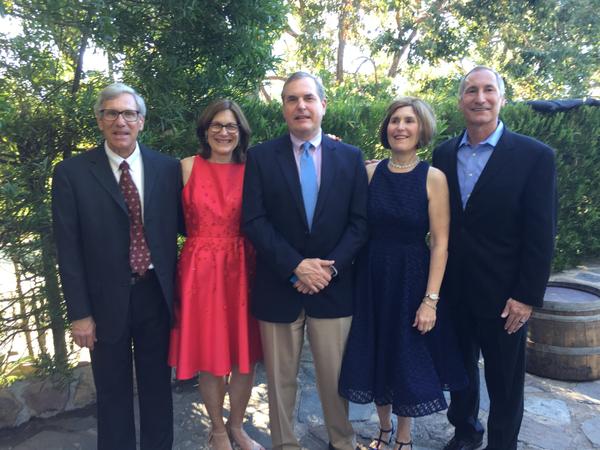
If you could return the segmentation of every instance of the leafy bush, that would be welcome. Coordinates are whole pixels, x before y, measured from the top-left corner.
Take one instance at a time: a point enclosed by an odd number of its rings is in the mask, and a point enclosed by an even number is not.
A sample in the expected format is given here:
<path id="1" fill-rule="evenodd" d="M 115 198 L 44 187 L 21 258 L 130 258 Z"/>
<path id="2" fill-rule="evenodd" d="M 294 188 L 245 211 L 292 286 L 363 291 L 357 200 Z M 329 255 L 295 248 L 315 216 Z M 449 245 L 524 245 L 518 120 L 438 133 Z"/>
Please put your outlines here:
<path id="1" fill-rule="evenodd" d="M 511 104 L 502 109 L 502 120 L 511 130 L 534 137 L 550 146 L 556 150 L 559 200 L 558 233 L 553 269 L 557 271 L 569 267 L 575 266 L 583 261 L 600 257 L 600 189 L 595 178 L 600 171 L 600 108 L 582 107 L 571 111 L 551 114 L 536 112 L 525 104 Z M 325 132 L 337 135 L 345 141 L 361 148 L 367 159 L 386 157 L 386 150 L 379 144 L 378 131 L 389 101 L 372 102 L 362 96 L 352 95 L 328 104 L 322 127 Z M 253 142 L 258 142 L 278 136 L 286 131 L 279 103 L 266 104 L 252 99 L 241 103 L 253 129 Z M 428 159 L 434 146 L 460 133 L 464 126 L 462 115 L 456 107 L 456 101 L 449 100 L 435 105 L 438 124 L 438 134 L 429 148 L 424 149 L 421 156 Z"/>
<path id="2" fill-rule="evenodd" d="M 6 155 L 0 165 L 1 251 L 15 263 L 19 280 L 36 282 L 16 299 L 0 299 L 0 303 L 23 301 L 18 314 L 0 317 L 0 342 L 11 338 L 13 332 L 30 330 L 38 332 L 41 355 L 37 355 L 39 370 L 62 371 L 68 359 L 68 346 L 62 331 L 66 325 L 64 306 L 61 301 L 50 228 L 49 201 L 49 178 L 54 162 L 91 147 L 100 139 L 91 112 L 95 88 L 92 82 L 74 98 L 65 97 L 66 106 L 58 108 L 51 102 L 30 105 L 31 117 L 12 109 L 7 97 L 0 96 L 0 120 L 0 131 L 5 139 L 1 145 Z M 502 117 L 507 126 L 513 130 L 535 137 L 557 150 L 559 205 L 557 250 L 554 261 L 554 270 L 560 270 L 600 256 L 600 190 L 596 186 L 596 175 L 600 170 L 600 108 L 584 107 L 569 112 L 550 114 L 537 113 L 524 104 L 507 105 L 502 112 Z M 386 154 L 378 139 L 378 129 L 390 100 L 384 90 L 376 97 L 371 90 L 363 96 L 348 88 L 333 93 L 324 118 L 323 130 L 363 149 L 366 158 L 384 158 Z M 156 115 L 150 115 L 141 141 L 176 156 L 188 156 L 198 151 L 194 122 L 182 120 L 179 127 L 164 128 Z M 256 143 L 273 138 L 287 131 L 279 102 L 265 103 L 250 96 L 240 100 L 253 131 L 252 142 Z M 423 149 L 421 157 L 428 159 L 433 147 L 444 140 L 461 132 L 464 125 L 455 100 L 434 102 L 438 118 L 438 134 L 429 148 Z M 46 354 L 44 332 L 52 328 L 53 347 L 60 350 L 59 358 L 49 359 Z M 15 374 L 0 355 L 0 384 L 14 379 Z M 182 116 L 192 117 L 200 113 L 191 104 L 188 110 L 180 112 Z M 23 322 L 24 318 L 31 318 L 31 323 Z"/>

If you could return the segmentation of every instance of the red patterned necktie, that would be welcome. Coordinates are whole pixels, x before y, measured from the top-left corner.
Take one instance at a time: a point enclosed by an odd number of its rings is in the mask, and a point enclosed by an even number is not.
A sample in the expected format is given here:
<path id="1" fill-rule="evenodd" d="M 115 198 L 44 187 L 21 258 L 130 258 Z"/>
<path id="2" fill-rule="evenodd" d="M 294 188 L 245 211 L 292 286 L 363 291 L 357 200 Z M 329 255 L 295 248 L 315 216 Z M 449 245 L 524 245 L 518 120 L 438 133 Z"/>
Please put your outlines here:
<path id="1" fill-rule="evenodd" d="M 129 165 L 125 160 L 120 164 L 121 176 L 119 182 L 129 214 L 130 224 L 130 240 L 129 259 L 132 272 L 143 276 L 150 264 L 150 252 L 146 242 L 142 220 L 140 196 L 131 176 L 129 169 Z"/>

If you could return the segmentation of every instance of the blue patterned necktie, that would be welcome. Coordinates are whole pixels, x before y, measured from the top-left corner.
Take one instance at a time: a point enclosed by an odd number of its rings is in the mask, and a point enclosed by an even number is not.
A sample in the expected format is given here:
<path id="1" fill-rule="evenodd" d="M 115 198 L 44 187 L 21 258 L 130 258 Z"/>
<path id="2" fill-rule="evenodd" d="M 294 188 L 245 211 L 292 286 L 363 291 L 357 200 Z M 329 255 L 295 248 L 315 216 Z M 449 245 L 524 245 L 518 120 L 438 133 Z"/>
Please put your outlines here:
<path id="1" fill-rule="evenodd" d="M 313 158 L 310 153 L 310 149 L 314 146 L 309 142 L 304 142 L 302 145 L 302 153 L 300 157 L 300 179 L 304 204 L 309 229 L 311 229 L 318 193 L 318 187 L 316 170 Z"/>

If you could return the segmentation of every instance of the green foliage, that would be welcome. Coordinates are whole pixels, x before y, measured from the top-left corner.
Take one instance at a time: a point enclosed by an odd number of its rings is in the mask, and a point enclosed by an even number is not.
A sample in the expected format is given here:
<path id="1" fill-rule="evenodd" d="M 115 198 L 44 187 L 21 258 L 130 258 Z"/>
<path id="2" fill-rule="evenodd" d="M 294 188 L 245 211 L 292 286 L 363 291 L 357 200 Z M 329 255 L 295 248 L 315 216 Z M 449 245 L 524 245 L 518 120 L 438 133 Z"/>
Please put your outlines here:
<path id="1" fill-rule="evenodd" d="M 74 367 L 68 364 L 57 362 L 55 358 L 53 358 L 46 354 L 43 354 L 34 361 L 34 372 L 37 377 L 44 378 L 51 378 L 54 385 L 62 387 L 67 385 L 74 380 L 73 371 Z"/>
<path id="2" fill-rule="evenodd" d="M 597 175 L 600 170 L 600 108 L 583 107 L 567 112 L 548 114 L 538 113 L 525 104 L 508 104 L 502 111 L 502 119 L 511 130 L 534 137 L 550 146 L 556 150 L 559 201 L 558 234 L 553 267 L 556 271 L 575 266 L 586 260 L 600 257 L 600 190 L 597 186 Z M 359 95 L 349 95 L 329 102 L 323 124 L 324 132 L 333 134 L 362 149 L 366 159 L 387 157 L 387 152 L 379 142 L 378 129 L 390 101 L 368 101 Z M 273 138 L 286 131 L 278 103 L 265 104 L 260 102 L 242 103 L 254 132 L 253 143 Z M 455 99 L 448 99 L 435 105 L 438 133 L 433 143 L 421 152 L 421 157 L 429 159 L 433 148 L 443 141 L 460 133 L 464 126 L 462 114 L 457 110 Z"/>
<path id="3" fill-rule="evenodd" d="M 539 114 L 522 104 L 506 108 L 503 116 L 509 126 L 516 131 L 532 136 L 548 144 L 556 150 L 558 178 L 559 216 L 557 245 L 554 263 L 555 270 L 570 267 L 588 258 L 596 258 L 600 256 L 600 193 L 596 180 L 600 167 L 600 108 L 584 107 L 568 112 L 552 114 Z"/>
<path id="4" fill-rule="evenodd" d="M 569 96 L 574 97 L 588 94 L 592 86 L 592 77 L 598 69 L 597 56 L 599 51 L 600 33 L 598 26 L 598 7 L 590 0 L 569 0 L 558 2 L 554 0 L 540 0 L 534 2 L 510 1 L 465 2 L 459 8 L 461 16 L 470 20 L 472 30 L 470 59 L 493 66 L 506 76 L 514 91 L 522 98 L 533 98 L 548 95 L 555 97 Z"/>
<path id="5" fill-rule="evenodd" d="M 282 115 L 281 104 L 278 102 L 265 103 L 255 99 L 246 99 L 241 105 L 245 115 L 249 121 L 252 131 L 251 143 L 257 143 L 274 138 L 284 133 L 287 129 Z"/>
<path id="6" fill-rule="evenodd" d="M 58 280 L 50 217 L 50 186 L 53 167 L 61 160 L 95 146 L 101 140 L 92 111 L 92 105 L 99 90 L 117 78 L 134 85 L 148 101 L 149 111 L 146 130 L 141 140 L 176 155 L 192 154 L 197 147 L 194 136 L 193 123 L 197 113 L 212 99 L 225 96 L 240 99 L 257 92 L 260 81 L 275 64 L 270 48 L 283 29 L 286 11 L 277 0 L 253 0 L 242 2 L 220 0 L 208 2 L 195 0 L 125 0 L 115 3 L 102 0 L 0 0 L 0 13 L 16 20 L 22 29 L 17 35 L 9 35 L 0 29 L 0 255 L 12 261 L 25 286 L 16 298 L 0 298 L 0 345 L 10 341 L 16 332 L 29 330 L 39 342 L 38 367 L 41 371 L 58 372 L 66 370 L 69 357 L 64 333 L 66 317 Z M 92 46 L 106 52 L 109 60 L 109 76 L 82 70 L 83 54 Z M 48 328 L 52 331 L 54 355 L 50 358 L 43 340 Z M 20 301 L 21 313 L 2 316 L 3 311 L 12 311 Z"/>
<path id="7" fill-rule="evenodd" d="M 285 24 L 285 10 L 277 0 L 254 0 L 250 2 L 179 0 L 167 2 L 126 2 L 126 8 L 117 12 L 115 20 L 118 27 L 128 32 L 118 34 L 115 50 L 124 54 L 123 69 L 126 75 L 125 79 L 138 88 L 144 97 L 149 99 L 148 128 L 145 138 L 148 144 L 157 146 L 175 155 L 191 144 L 188 128 L 200 110 L 215 98 L 226 97 L 238 100 L 257 91 L 260 82 L 275 62 L 270 47 L 279 36 Z"/>
<path id="8" fill-rule="evenodd" d="M 26 377 L 31 374 L 32 370 L 30 370 L 33 360 L 29 357 L 23 357 L 13 361 L 8 361 L 8 355 L 0 354 L 0 389 Z"/>
<path id="9" fill-rule="evenodd" d="M 600 51 L 600 34 L 598 4 L 592 0 L 539 0 L 533 1 L 511 0 L 452 1 L 436 0 L 363 0 L 359 1 L 341 0 L 289 0 L 291 11 L 297 20 L 299 29 L 295 34 L 298 47 L 294 54 L 288 56 L 288 66 L 299 60 L 301 66 L 334 73 L 339 65 L 339 47 L 352 46 L 359 51 L 362 58 L 372 62 L 375 78 L 399 81 L 400 76 L 421 87 L 423 92 L 428 92 L 418 79 L 424 77 L 424 84 L 439 77 L 445 79 L 448 72 L 456 73 L 463 72 L 465 63 L 473 62 L 494 67 L 507 78 L 512 91 L 520 98 L 561 97 L 573 97 L 589 95 L 598 83 L 598 55 Z M 346 17 L 352 22 L 351 27 L 344 27 Z M 442 68 L 444 73 L 436 73 L 438 68 Z"/>
<path id="10" fill-rule="evenodd" d="M 414 81 L 419 94 L 428 98 L 438 111 L 438 135 L 431 147 L 422 151 L 426 158 L 435 144 L 458 133 L 464 124 L 453 99 L 458 81 L 456 75 L 438 75 L 432 70 L 437 63 L 459 64 L 463 57 L 496 67 L 507 74 L 509 92 L 532 96 L 585 94 L 600 79 L 597 64 L 599 33 L 597 9 L 591 0 L 488 1 L 464 2 L 397 0 L 250 0 L 246 1 L 156 0 L 108 2 L 101 0 L 0 0 L 0 15 L 18 19 L 23 29 L 16 37 L 0 32 L 0 254 L 11 259 L 28 287 L 22 291 L 22 317 L 40 338 L 50 328 L 60 358 L 49 360 L 45 350 L 39 356 L 39 367 L 62 371 L 68 354 L 63 332 L 66 320 L 59 290 L 50 224 L 49 194 L 51 171 L 58 161 L 88 149 L 101 141 L 91 109 L 97 91 L 116 78 L 135 86 L 147 101 L 149 110 L 142 142 L 179 157 L 196 153 L 195 120 L 200 111 L 215 98 L 228 97 L 241 102 L 253 129 L 252 143 L 268 140 L 286 132 L 279 103 L 260 103 L 257 93 L 262 79 L 276 67 L 309 67 L 321 76 L 329 88 L 324 130 L 362 148 L 369 159 L 386 156 L 378 140 L 379 124 L 394 93 L 397 73 Z M 559 230 L 555 269 L 573 265 L 587 258 L 600 256 L 600 197 L 593 184 L 599 165 L 599 109 L 585 109 L 545 116 L 522 105 L 510 105 L 502 113 L 510 128 L 537 137 L 557 149 L 560 203 Z M 300 26 L 298 59 L 280 62 L 272 54 L 272 46 L 285 28 L 288 10 L 297 16 Z M 342 42 L 366 52 L 362 62 L 372 65 L 374 73 L 339 77 L 338 50 Z M 105 51 L 109 61 L 109 75 L 82 71 L 83 54 L 92 47 Z M 0 307 L 0 343 L 18 328 L 15 320 L 1 315 L 7 308 Z M 363 31 L 364 18 L 380 20 L 375 36 Z"/>

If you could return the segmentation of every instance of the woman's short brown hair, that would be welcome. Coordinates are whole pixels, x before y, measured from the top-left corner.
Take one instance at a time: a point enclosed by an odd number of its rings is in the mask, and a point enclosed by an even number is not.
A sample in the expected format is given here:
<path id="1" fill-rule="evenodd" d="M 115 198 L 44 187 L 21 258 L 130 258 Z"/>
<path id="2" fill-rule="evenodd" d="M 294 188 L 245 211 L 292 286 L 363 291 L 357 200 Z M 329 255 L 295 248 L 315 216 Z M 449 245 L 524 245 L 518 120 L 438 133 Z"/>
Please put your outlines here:
<path id="1" fill-rule="evenodd" d="M 397 109 L 402 107 L 411 106 L 419 122 L 419 140 L 417 148 L 421 148 L 427 146 L 430 142 L 436 131 L 436 121 L 434 113 L 430 105 L 424 101 L 415 97 L 401 97 L 391 103 L 387 110 L 386 115 L 383 120 L 380 127 L 380 141 L 384 148 L 391 149 L 387 135 L 387 130 L 391 117 Z"/>
<path id="2" fill-rule="evenodd" d="M 211 155 L 211 150 L 207 140 L 207 131 L 213 119 L 218 113 L 228 110 L 232 112 L 236 118 L 236 121 L 239 128 L 239 137 L 238 144 L 234 150 L 232 156 L 233 162 L 240 163 L 245 162 L 246 156 L 246 152 L 248 148 L 251 134 L 251 130 L 247 120 L 238 104 L 232 100 L 226 99 L 221 99 L 213 102 L 204 109 L 199 118 L 196 133 L 200 143 L 200 150 L 199 154 L 205 159 L 209 159 Z"/>

